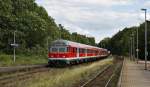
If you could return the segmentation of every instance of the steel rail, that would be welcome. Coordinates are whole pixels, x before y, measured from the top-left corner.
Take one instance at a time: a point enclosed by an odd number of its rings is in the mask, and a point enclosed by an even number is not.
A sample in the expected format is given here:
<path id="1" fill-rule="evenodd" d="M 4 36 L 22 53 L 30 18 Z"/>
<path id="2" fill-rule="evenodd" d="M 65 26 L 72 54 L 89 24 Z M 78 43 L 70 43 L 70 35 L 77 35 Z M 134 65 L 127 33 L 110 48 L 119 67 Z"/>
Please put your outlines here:
<path id="1" fill-rule="evenodd" d="M 108 87 L 110 83 L 115 75 L 117 70 L 118 70 L 119 66 L 117 66 L 117 67 L 107 82 L 105 86 L 106 87 Z M 121 65 L 123 66 L 123 62 Z M 122 72 L 122 67 L 121 70 Z"/>
<path id="2" fill-rule="evenodd" d="M 109 79 L 106 84 L 105 87 L 108 87 L 109 84 L 112 79 L 115 75 L 115 72 L 114 72 Z M 115 71 L 116 71 L 116 70 L 115 69 Z"/>
<path id="3" fill-rule="evenodd" d="M 6 86 L 7 87 L 7 85 L 11 84 L 9 83 L 14 83 L 14 80 L 18 79 L 19 80 L 25 80 L 31 78 L 32 78 L 33 74 L 41 72 L 45 72 L 50 70 L 47 68 L 39 68 L 37 69 L 31 70 L 24 72 L 16 73 L 18 74 L 8 76 L 0 77 L 0 85 L 3 85 L 5 87 Z"/>
<path id="4" fill-rule="evenodd" d="M 111 65 L 106 66 L 104 69 L 103 69 L 91 79 L 90 79 L 81 86 L 79 87 L 84 87 L 91 82 L 96 79 L 99 75 L 103 74 L 103 72 L 107 70 Z"/>
<path id="5" fill-rule="evenodd" d="M 25 66 L 21 66 L 7 67 L 0 67 L 0 74 L 10 73 L 15 72 L 21 71 L 25 71 L 30 69 L 43 68 L 47 66 L 46 64 L 41 64 L 39 65 L 31 65 Z"/>
<path id="6" fill-rule="evenodd" d="M 117 87 L 121 87 L 122 79 L 124 66 L 125 64 L 125 57 L 123 60 L 123 63 L 120 76 Z"/>

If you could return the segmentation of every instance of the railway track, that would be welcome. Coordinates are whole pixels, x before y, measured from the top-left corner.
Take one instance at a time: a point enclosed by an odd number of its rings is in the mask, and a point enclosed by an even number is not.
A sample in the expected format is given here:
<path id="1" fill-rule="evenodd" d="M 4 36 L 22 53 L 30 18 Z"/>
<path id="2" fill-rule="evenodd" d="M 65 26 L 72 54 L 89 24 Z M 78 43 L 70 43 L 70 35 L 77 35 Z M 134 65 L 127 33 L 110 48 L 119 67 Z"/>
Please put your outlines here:
<path id="1" fill-rule="evenodd" d="M 94 75 L 96 76 L 86 82 L 82 85 L 79 87 L 114 87 L 112 86 L 111 86 L 111 82 L 115 77 L 116 79 L 115 75 L 116 77 L 116 72 L 119 73 L 121 72 L 118 71 L 122 65 L 122 61 L 121 63 L 117 63 L 116 65 L 111 65 L 107 66 L 96 75 Z"/>
<path id="2" fill-rule="evenodd" d="M 110 65 L 108 66 L 107 66 L 102 70 L 94 77 L 83 84 L 81 87 L 93 87 L 93 85 L 95 85 L 95 87 L 96 87 L 95 81 L 98 79 L 96 78 L 99 78 L 103 76 L 104 73 L 105 75 L 105 72 L 112 66 Z M 93 84 L 93 83 L 94 83 L 94 84 Z"/>
<path id="3" fill-rule="evenodd" d="M 39 68 L 27 71 L 23 72 L 19 72 L 15 74 L 12 74 L 0 77 L 0 87 L 16 87 L 14 86 L 16 83 L 15 84 L 16 80 L 19 81 L 21 81 L 29 79 L 33 77 L 33 73 L 34 74 L 42 72 L 50 71 L 50 68 L 45 68 L 47 67 L 43 68 Z"/>
<path id="4" fill-rule="evenodd" d="M 33 77 L 33 74 L 41 72 L 45 72 L 51 70 L 45 66 L 48 66 L 45 64 L 40 64 L 42 65 L 37 65 L 23 66 L 8 67 L 0 67 L 0 87 L 15 87 L 14 84 L 16 81 L 16 80 L 21 81 L 29 79 Z"/>
<path id="5" fill-rule="evenodd" d="M 17 72 L 20 71 L 24 71 L 32 69 L 41 68 L 48 66 L 45 64 L 41 64 L 39 65 L 34 65 L 22 66 L 8 67 L 0 67 L 0 74 L 11 73 Z"/>

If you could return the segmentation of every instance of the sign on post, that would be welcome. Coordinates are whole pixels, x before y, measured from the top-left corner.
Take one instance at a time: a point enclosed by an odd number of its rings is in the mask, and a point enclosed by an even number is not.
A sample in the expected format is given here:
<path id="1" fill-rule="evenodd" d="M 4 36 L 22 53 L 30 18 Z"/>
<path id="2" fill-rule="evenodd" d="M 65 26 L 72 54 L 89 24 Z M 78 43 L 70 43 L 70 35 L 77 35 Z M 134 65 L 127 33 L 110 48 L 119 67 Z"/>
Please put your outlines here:
<path id="1" fill-rule="evenodd" d="M 136 49 L 137 53 L 139 50 L 140 49 Z"/>
<path id="2" fill-rule="evenodd" d="M 20 45 L 18 44 L 11 44 L 12 47 L 18 47 Z"/>
<path id="3" fill-rule="evenodd" d="M 19 45 L 15 43 L 11 44 L 10 44 L 14 49 L 14 63 L 16 60 L 16 50 L 15 50 Z"/>

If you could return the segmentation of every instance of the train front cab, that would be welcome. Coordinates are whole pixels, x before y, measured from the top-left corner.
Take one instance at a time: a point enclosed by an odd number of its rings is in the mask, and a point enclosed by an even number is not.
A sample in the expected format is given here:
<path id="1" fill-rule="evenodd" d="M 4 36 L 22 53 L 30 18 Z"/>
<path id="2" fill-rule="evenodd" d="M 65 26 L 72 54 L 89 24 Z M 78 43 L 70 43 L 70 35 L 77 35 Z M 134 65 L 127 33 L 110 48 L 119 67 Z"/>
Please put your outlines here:
<path id="1" fill-rule="evenodd" d="M 49 56 L 48 61 L 49 65 L 55 65 L 56 63 L 56 65 L 60 64 L 64 64 L 67 63 L 67 59 L 69 59 L 67 57 L 69 56 L 67 50 L 66 46 L 53 46 L 49 49 L 49 53 L 48 56 Z"/>

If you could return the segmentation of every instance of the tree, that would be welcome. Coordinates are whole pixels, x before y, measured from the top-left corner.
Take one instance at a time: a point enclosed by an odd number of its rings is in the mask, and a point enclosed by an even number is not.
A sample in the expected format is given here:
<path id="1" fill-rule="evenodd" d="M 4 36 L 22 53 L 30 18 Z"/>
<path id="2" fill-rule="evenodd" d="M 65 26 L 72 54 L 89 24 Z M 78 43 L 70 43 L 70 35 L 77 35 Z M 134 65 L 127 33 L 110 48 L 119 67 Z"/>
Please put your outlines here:
<path id="1" fill-rule="evenodd" d="M 60 39 L 60 35 L 61 35 L 61 39 L 71 40 L 82 43 L 94 45 L 96 39 L 87 37 L 85 35 L 81 35 L 76 33 L 71 34 L 64 26 L 60 24 L 58 25 L 56 24 L 54 19 L 50 16 L 48 14 L 44 8 L 40 6 L 38 6 L 35 2 L 35 0 L 0 0 L 0 43 L 0 51 L 1 51 L 5 53 L 12 53 L 12 50 L 10 44 L 13 43 L 13 32 L 16 31 L 16 41 L 19 45 L 19 48 L 16 50 L 20 53 L 22 53 L 33 52 L 42 49 L 47 49 L 47 43 L 51 44 L 50 43 L 55 40 Z"/>
<path id="2" fill-rule="evenodd" d="M 120 31 L 117 33 L 112 37 L 111 37 L 109 41 L 107 43 L 107 39 L 106 38 L 99 43 L 99 48 L 101 43 L 108 44 L 108 49 L 110 49 L 111 53 L 118 55 L 129 55 L 130 44 L 131 42 L 130 43 L 131 34 L 135 33 L 134 34 L 135 45 L 134 43 L 135 49 L 133 50 L 136 50 L 136 45 L 137 47 L 136 41 L 137 37 L 136 39 L 136 32 L 138 27 L 139 31 L 139 56 L 142 60 L 144 57 L 145 49 L 144 51 L 145 43 L 144 45 L 145 41 L 144 35 L 145 29 L 145 23 L 141 23 L 143 24 L 140 24 L 140 26 L 136 26 L 128 28 L 125 28 L 121 31 Z M 150 31 L 150 22 L 148 21 L 147 20 L 148 30 L 148 35 L 149 37 Z M 150 38 L 148 37 L 148 52 L 150 52 Z M 150 55 L 148 55 L 148 59 L 150 56 Z M 106 47 L 107 49 L 107 44 Z"/>

